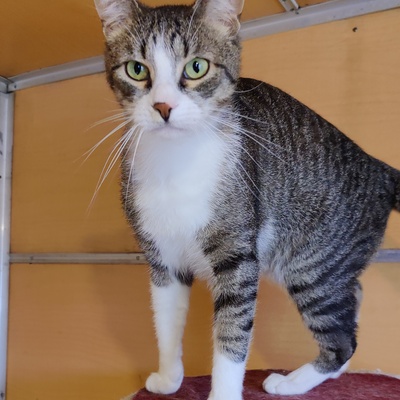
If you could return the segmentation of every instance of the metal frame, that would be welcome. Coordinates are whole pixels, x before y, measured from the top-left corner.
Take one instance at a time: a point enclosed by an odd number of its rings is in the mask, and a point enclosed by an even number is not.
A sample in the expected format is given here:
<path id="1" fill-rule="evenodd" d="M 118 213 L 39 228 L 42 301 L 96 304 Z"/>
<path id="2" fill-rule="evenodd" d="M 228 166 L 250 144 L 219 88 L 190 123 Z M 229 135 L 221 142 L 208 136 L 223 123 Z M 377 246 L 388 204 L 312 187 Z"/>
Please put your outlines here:
<path id="1" fill-rule="evenodd" d="M 5 398 L 6 378 L 7 343 L 8 321 L 9 274 L 10 260 L 10 223 L 11 201 L 11 167 L 12 153 L 13 131 L 14 105 L 14 95 L 9 93 L 0 93 L 0 398 Z"/>
<path id="2" fill-rule="evenodd" d="M 300 9 L 300 8 L 296 0 L 279 0 L 280 3 L 286 11 L 294 11 Z"/>
<path id="3" fill-rule="evenodd" d="M 328 2 L 297 9 L 295 7 L 296 1 L 292 2 L 293 7 L 290 11 L 280 14 L 245 22 L 242 26 L 242 37 L 245 39 L 251 39 L 292 30 L 354 17 L 400 7 L 400 0 L 334 0 Z M 289 9 L 288 5 L 284 5 L 284 9 Z M 285 0 L 287 4 L 290 0 Z"/>
<path id="4" fill-rule="evenodd" d="M 119 265 L 128 264 L 126 265 L 135 264 L 145 264 L 147 261 L 143 253 L 14 253 L 10 255 L 10 263 L 13 264 L 102 264 Z"/>
<path id="5" fill-rule="evenodd" d="M 11 92 L 41 85 L 79 77 L 100 73 L 104 72 L 105 68 L 103 56 L 98 56 L 51 67 L 49 67 L 15 76 L 9 79 L 8 90 Z"/>
<path id="6" fill-rule="evenodd" d="M 10 83 L 10 81 L 6 78 L 0 76 L 0 93 L 7 93 L 8 91 L 8 87 Z"/>
<path id="7" fill-rule="evenodd" d="M 10 253 L 10 264 L 80 264 L 122 265 L 138 265 L 147 263 L 147 259 L 143 253 Z M 380 249 L 372 261 L 374 263 L 400 263 L 400 249 Z"/>
<path id="8" fill-rule="evenodd" d="M 13 132 L 14 102 L 13 92 L 31 87 L 104 72 L 104 58 L 100 56 L 30 72 L 9 78 L 0 77 L 0 399 L 5 399 L 6 380 L 7 340 L 8 317 L 9 275 L 10 262 L 15 263 L 41 264 L 46 263 L 79 264 L 142 264 L 146 261 L 142 253 L 126 254 L 127 253 L 99 254 L 76 253 L 68 254 L 10 254 L 10 223 L 11 201 L 11 167 Z M 286 12 L 279 14 L 242 23 L 241 35 L 243 40 L 247 40 L 291 30 L 396 8 L 400 7 L 400 0 L 333 0 L 329 2 L 303 8 L 298 7 L 296 0 L 279 0 Z M 383 263 L 400 262 L 400 249 L 390 250 L 383 249 L 379 251 L 374 261 Z"/>

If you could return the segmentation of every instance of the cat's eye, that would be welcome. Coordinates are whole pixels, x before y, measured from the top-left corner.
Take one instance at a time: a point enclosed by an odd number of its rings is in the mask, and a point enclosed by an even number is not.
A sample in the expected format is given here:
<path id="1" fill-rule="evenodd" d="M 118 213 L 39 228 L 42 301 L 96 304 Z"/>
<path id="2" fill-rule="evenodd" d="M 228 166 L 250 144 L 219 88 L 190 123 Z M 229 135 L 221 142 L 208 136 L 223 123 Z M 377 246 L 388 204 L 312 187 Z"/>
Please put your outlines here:
<path id="1" fill-rule="evenodd" d="M 209 69 L 209 63 L 210 62 L 205 59 L 199 58 L 194 58 L 194 59 L 187 63 L 185 66 L 183 74 L 184 78 L 192 80 L 196 80 L 201 78 L 203 77 L 208 73 Z"/>
<path id="2" fill-rule="evenodd" d="M 148 68 L 143 64 L 137 61 L 130 61 L 126 63 L 126 72 L 129 77 L 137 81 L 143 81 L 148 79 L 150 74 Z"/>

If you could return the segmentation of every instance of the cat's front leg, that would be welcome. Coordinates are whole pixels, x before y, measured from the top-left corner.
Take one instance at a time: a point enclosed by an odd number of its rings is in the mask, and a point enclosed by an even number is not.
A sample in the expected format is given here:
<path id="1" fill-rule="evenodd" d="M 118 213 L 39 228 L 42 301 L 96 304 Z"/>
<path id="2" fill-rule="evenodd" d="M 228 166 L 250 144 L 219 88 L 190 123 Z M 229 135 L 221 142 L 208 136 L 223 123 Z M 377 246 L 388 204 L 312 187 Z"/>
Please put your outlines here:
<path id="1" fill-rule="evenodd" d="M 168 282 L 155 284 L 154 279 L 151 286 L 152 302 L 155 326 L 159 352 L 159 367 L 158 372 L 152 373 L 148 378 L 146 382 L 146 389 L 153 393 L 170 394 L 175 392 L 180 388 L 184 374 L 182 360 L 182 340 L 183 334 L 189 302 L 190 286 L 186 283 L 184 283 L 175 278 L 171 278 Z"/>
<path id="2" fill-rule="evenodd" d="M 214 352 L 212 378 L 212 389 L 208 400 L 242 400 L 243 383 L 249 346 L 251 340 L 258 285 L 258 276 L 257 263 L 252 255 L 241 255 L 232 258 L 221 263 L 214 268 L 214 284 L 213 288 L 214 304 Z"/>

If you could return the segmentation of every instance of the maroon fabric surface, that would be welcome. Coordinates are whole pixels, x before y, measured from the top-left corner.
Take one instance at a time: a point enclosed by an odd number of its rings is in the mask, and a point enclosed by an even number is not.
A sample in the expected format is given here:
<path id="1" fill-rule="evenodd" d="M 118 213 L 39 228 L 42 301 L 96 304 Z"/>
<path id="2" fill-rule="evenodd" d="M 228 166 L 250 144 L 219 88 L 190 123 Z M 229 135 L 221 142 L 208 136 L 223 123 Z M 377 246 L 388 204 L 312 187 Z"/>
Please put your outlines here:
<path id="1" fill-rule="evenodd" d="M 289 371 L 270 371 L 255 370 L 246 372 L 244 387 L 244 400 L 400 400 L 400 380 L 395 378 L 377 374 L 343 374 L 339 379 L 330 379 L 311 391 L 302 395 L 290 396 L 270 395 L 263 391 L 262 387 L 262 383 L 266 377 L 275 372 L 285 374 Z M 185 378 L 179 391 L 171 395 L 155 395 L 143 389 L 133 396 L 131 400 L 207 400 L 211 383 L 210 376 L 203 376 L 199 377 L 189 377 Z"/>

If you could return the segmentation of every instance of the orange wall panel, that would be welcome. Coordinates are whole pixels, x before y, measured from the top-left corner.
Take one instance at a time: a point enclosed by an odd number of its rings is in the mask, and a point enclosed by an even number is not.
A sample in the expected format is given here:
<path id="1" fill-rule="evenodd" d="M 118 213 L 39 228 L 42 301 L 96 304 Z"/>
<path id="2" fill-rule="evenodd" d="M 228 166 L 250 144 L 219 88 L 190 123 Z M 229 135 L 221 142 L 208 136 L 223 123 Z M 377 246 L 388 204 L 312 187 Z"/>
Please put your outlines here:
<path id="1" fill-rule="evenodd" d="M 104 123 L 94 126 L 99 121 L 119 113 L 118 106 L 106 84 L 103 74 L 25 90 L 17 93 L 16 100 L 15 134 L 14 141 L 12 205 L 12 231 L 11 244 L 13 252 L 121 252 L 138 250 L 130 230 L 124 218 L 119 199 L 119 173 L 117 168 L 113 169 L 99 191 L 95 201 L 91 203 L 101 172 L 114 145 L 121 136 L 121 131 L 117 132 L 103 144 L 85 161 L 86 153 L 116 127 L 118 123 Z"/>
<path id="2" fill-rule="evenodd" d="M 157 366 L 157 348 L 153 331 L 147 271 L 145 266 L 75 265 L 13 265 L 11 277 L 7 398 L 11 400 L 33 399 L 50 400 L 102 400 L 119 399 L 143 387 L 146 378 Z M 351 364 L 353 370 L 382 370 L 388 373 L 399 374 L 400 318 L 394 311 L 400 309 L 400 264 L 372 266 L 366 273 L 362 281 L 365 291 L 360 322 L 359 346 Z M 248 369 L 265 368 L 279 368 L 294 369 L 312 359 L 317 353 L 317 347 L 302 322 L 293 304 L 281 289 L 263 280 L 260 287 L 253 343 L 248 364 Z M 211 370 L 212 349 L 211 345 L 212 305 L 208 290 L 204 282 L 197 282 L 193 288 L 183 348 L 185 371 L 188 376 L 209 374 Z"/>

